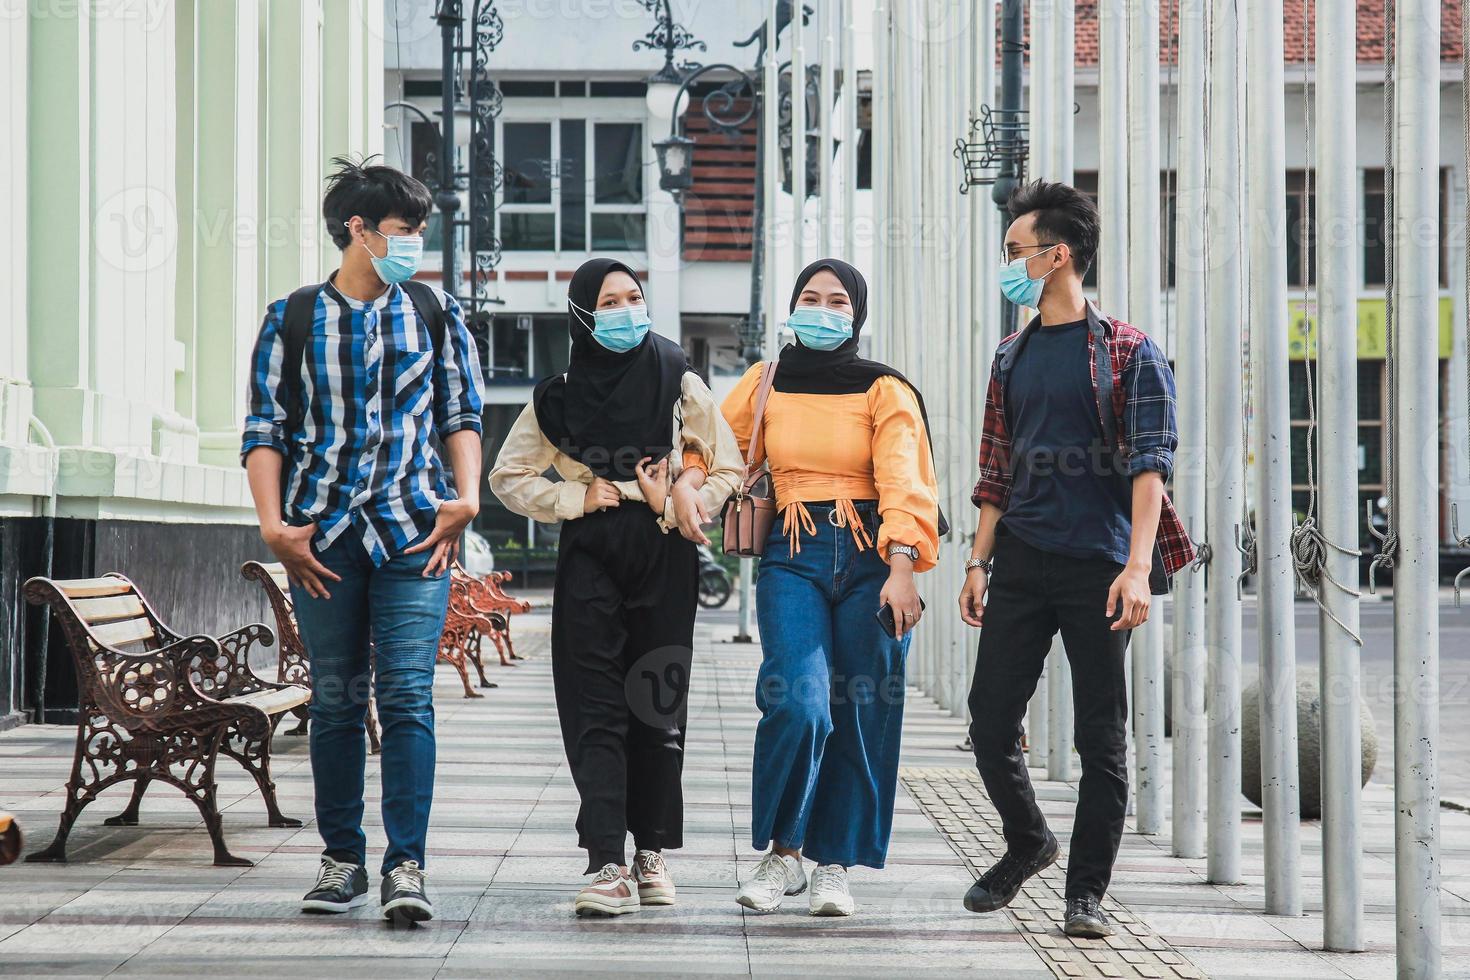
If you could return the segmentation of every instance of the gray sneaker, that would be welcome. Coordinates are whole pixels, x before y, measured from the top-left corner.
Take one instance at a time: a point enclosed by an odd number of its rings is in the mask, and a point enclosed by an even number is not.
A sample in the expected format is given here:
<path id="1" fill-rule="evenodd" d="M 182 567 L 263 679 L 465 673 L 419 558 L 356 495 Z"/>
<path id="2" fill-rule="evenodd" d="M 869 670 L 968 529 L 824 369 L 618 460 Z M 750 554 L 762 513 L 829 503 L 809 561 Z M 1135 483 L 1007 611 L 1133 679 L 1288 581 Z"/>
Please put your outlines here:
<path id="1" fill-rule="evenodd" d="M 415 861 L 405 861 L 388 871 L 382 880 L 381 889 L 382 915 L 386 919 L 413 923 L 433 919 L 433 907 L 425 888 L 426 871 Z"/>
<path id="2" fill-rule="evenodd" d="M 365 868 L 361 865 L 337 861 L 327 856 L 322 856 L 318 877 L 315 885 L 303 898 L 301 906 L 303 911 L 318 913 L 342 913 L 367 902 L 368 880 Z"/>

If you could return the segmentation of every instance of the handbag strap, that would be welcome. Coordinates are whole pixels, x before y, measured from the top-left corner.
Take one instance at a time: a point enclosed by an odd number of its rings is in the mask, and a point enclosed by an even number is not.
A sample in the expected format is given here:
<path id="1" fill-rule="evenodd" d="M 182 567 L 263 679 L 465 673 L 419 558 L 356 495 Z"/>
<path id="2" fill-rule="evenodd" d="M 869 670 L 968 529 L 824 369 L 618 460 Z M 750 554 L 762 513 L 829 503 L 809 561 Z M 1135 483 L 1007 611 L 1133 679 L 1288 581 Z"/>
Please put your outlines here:
<path id="1" fill-rule="evenodd" d="M 768 400 L 773 387 L 777 364 L 775 360 L 765 363 L 761 382 L 757 394 L 756 406 L 753 418 L 753 428 L 745 462 L 745 486 L 748 490 L 752 485 L 751 474 L 755 461 L 760 455 L 763 448 L 763 417 Z"/>

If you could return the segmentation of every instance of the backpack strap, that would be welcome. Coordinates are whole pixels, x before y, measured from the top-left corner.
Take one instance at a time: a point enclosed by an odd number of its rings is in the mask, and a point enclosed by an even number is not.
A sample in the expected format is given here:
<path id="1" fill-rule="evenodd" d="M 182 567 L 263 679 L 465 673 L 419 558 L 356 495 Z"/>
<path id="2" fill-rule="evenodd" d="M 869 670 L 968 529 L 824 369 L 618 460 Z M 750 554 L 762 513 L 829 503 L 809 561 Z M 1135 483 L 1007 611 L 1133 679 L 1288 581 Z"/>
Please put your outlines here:
<path id="1" fill-rule="evenodd" d="M 442 346 L 446 331 L 446 319 L 445 306 L 433 288 L 423 282 L 415 280 L 408 280 L 399 284 L 409 298 L 419 317 L 427 326 L 436 358 Z"/>
<path id="2" fill-rule="evenodd" d="M 324 284 L 319 283 L 298 288 L 288 296 L 283 317 L 282 332 L 284 347 L 282 365 L 282 382 L 281 389 L 285 402 L 286 411 L 285 432 L 288 439 L 300 429 L 304 421 L 305 411 L 301 379 L 301 372 L 305 347 L 314 327 L 316 301 Z"/>

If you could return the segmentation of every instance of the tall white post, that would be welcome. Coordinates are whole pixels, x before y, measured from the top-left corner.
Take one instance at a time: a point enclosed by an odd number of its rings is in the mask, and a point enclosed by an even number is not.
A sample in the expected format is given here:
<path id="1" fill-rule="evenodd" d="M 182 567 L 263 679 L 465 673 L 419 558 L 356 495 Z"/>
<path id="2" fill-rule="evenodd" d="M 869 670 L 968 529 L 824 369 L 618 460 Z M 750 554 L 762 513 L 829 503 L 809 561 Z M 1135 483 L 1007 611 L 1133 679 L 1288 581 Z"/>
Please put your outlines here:
<path id="1" fill-rule="evenodd" d="M 1206 643 L 1210 654 L 1206 705 L 1208 721 L 1207 872 L 1209 882 L 1231 884 L 1241 881 L 1240 718 L 1241 605 L 1236 589 L 1242 561 L 1234 539 L 1243 512 L 1241 307 L 1243 290 L 1240 161 L 1242 77 L 1236 44 L 1241 29 L 1235 0 L 1210 0 L 1209 93 L 1206 128 L 1209 179 L 1206 189 L 1206 304 L 1211 317 L 1207 334 L 1208 381 L 1207 442 L 1211 450 L 1207 464 L 1206 539 L 1212 549 L 1206 608 Z"/>
<path id="2" fill-rule="evenodd" d="M 1179 445 L 1175 460 L 1173 501 L 1186 529 L 1193 537 L 1202 538 L 1205 528 L 1206 311 L 1203 267 L 1205 184 L 1205 68 L 1207 21 L 1205 0 L 1182 0 L 1179 9 L 1178 171 L 1176 184 L 1175 291 L 1175 375 L 1180 396 L 1177 406 Z M 1172 845 L 1175 856 L 1197 859 L 1205 855 L 1206 726 L 1205 722 L 1206 648 L 1204 643 L 1205 575 L 1191 571 L 1175 575 L 1173 612 L 1172 771 Z"/>
<path id="3" fill-rule="evenodd" d="M 1323 534 L 1330 543 L 1355 549 L 1358 535 L 1357 408 L 1357 246 L 1358 208 L 1356 113 L 1356 13 L 1353 4 L 1321 4 L 1316 11 L 1315 155 L 1316 159 L 1318 363 L 1320 369 L 1319 504 Z M 1364 949 L 1360 785 L 1361 759 L 1359 646 L 1350 634 L 1359 632 L 1358 597 L 1324 582 L 1321 591 L 1326 610 L 1319 616 L 1320 648 L 1322 843 L 1324 948 L 1348 953 Z M 1352 589 L 1358 581 L 1358 558 L 1328 547 L 1326 573 Z"/>
<path id="4" fill-rule="evenodd" d="M 1396 194 L 1393 279 L 1398 301 L 1393 318 L 1398 377 L 1389 394 L 1397 418 L 1393 436 L 1396 485 L 1392 496 L 1399 550 L 1393 576 L 1395 691 L 1394 758 L 1395 783 L 1397 970 L 1399 978 L 1437 977 L 1441 974 L 1438 747 L 1439 733 L 1438 515 L 1438 399 L 1439 87 L 1441 0 L 1396 0 L 1395 102 L 1393 117 L 1396 181 L 1387 191 Z"/>
<path id="5" fill-rule="evenodd" d="M 1127 143 L 1128 214 L 1127 233 L 1132 244 L 1128 269 L 1128 312 L 1130 322 L 1162 342 L 1159 300 L 1161 284 L 1160 223 L 1159 9 L 1156 4 L 1140 3 L 1129 6 L 1127 104 L 1131 135 Z M 1164 825 L 1164 759 L 1163 602 L 1157 599 L 1147 622 L 1134 632 L 1132 644 L 1132 710 L 1135 751 L 1134 776 L 1137 832 L 1156 835 Z"/>
<path id="6" fill-rule="evenodd" d="M 875 6 L 872 19 L 872 42 L 873 50 L 871 122 L 872 154 L 871 160 L 873 251 L 876 274 L 874 280 L 877 303 L 874 310 L 876 321 L 867 331 L 869 348 L 874 358 L 882 359 L 884 336 L 892 319 L 896 287 L 893 269 L 893 251 L 888 229 L 892 198 L 890 187 L 894 147 L 890 129 L 891 101 L 891 54 L 892 50 L 889 9 L 880 1 Z M 850 82 L 856 95 L 855 64 Z M 855 160 L 851 167 L 855 179 L 856 167 Z"/>
<path id="7" fill-rule="evenodd" d="M 1101 227 L 1097 271 L 1099 305 L 1106 315 L 1129 321 L 1129 270 L 1130 266 L 1128 148 L 1131 138 L 1127 100 L 1130 84 L 1128 69 L 1129 24 L 1127 0 L 1101 0 L 1098 6 L 1099 26 L 1099 99 L 1100 107 L 1098 192 Z M 1133 704 L 1132 664 L 1136 650 L 1127 651 L 1126 679 L 1129 703 Z M 1128 740 L 1128 767 L 1131 773 L 1136 769 L 1134 740 Z M 1129 812 L 1133 812 L 1137 800 L 1130 791 Z"/>
<path id="8" fill-rule="evenodd" d="M 1049 87 L 1054 37 L 1052 23 L 1055 16 L 1055 5 L 1050 3 L 1032 3 L 1030 9 L 1029 37 L 1030 42 L 1026 68 L 1029 150 L 1026 176 L 1030 179 L 1050 177 L 1052 162 L 1051 150 L 1053 133 Z M 1053 706 L 1060 691 L 1053 692 L 1062 682 L 1057 679 L 1058 664 L 1062 660 L 1059 643 L 1054 642 L 1048 655 L 1045 668 L 1028 706 L 1027 725 L 1031 765 L 1046 765 L 1049 779 L 1070 756 L 1069 745 L 1065 736 L 1057 738 L 1060 719 L 1054 717 Z"/>
<path id="9" fill-rule="evenodd" d="M 779 0 L 770 0 L 767 9 L 767 23 L 770 34 L 764 67 L 763 89 L 764 159 L 761 163 L 765 172 L 763 212 L 766 236 L 763 263 L 764 320 L 765 330 L 764 356 L 771 360 L 778 355 L 779 322 L 785 318 L 779 302 L 782 277 L 779 262 L 781 167 L 779 107 L 780 101 L 780 61 L 776 49 Z"/>
<path id="10" fill-rule="evenodd" d="M 807 89 L 807 56 L 800 7 L 790 21 L 792 50 L 790 73 L 791 84 L 790 141 L 792 228 L 792 282 L 805 266 L 807 259 L 805 244 L 805 216 L 807 201 L 807 151 L 806 132 L 808 128 L 806 95 Z"/>
<path id="11" fill-rule="evenodd" d="M 819 75 L 819 206 L 819 253 L 823 258 L 832 255 L 833 228 L 832 224 L 833 204 L 836 198 L 833 183 L 832 155 L 834 135 L 834 74 L 836 54 L 835 12 L 831 3 L 822 3 L 819 8 L 820 54 Z"/>
<path id="12" fill-rule="evenodd" d="M 840 128 L 842 143 L 842 213 L 843 219 L 842 256 L 846 261 L 855 262 L 857 257 L 856 198 L 860 144 L 860 133 L 858 123 L 858 68 L 856 60 L 856 23 L 855 0 L 845 0 L 842 11 L 841 34 L 842 98 L 842 124 Z M 873 39 L 874 63 L 874 75 L 880 44 L 876 35 Z M 873 164 L 871 170 L 876 170 L 877 149 L 874 145 L 871 157 Z M 877 244 L 875 243 L 874 255 L 876 264 Z M 876 100 L 876 86 L 872 96 Z"/>
<path id="13" fill-rule="evenodd" d="M 1300 863 L 1294 615 L 1294 574 L 1290 544 L 1293 522 L 1291 491 L 1286 252 L 1283 0 L 1247 0 L 1246 75 L 1247 168 L 1245 218 L 1248 229 L 1249 320 L 1253 401 L 1252 446 L 1256 467 L 1256 521 L 1261 763 L 1266 912 L 1293 916 L 1301 914 Z"/>

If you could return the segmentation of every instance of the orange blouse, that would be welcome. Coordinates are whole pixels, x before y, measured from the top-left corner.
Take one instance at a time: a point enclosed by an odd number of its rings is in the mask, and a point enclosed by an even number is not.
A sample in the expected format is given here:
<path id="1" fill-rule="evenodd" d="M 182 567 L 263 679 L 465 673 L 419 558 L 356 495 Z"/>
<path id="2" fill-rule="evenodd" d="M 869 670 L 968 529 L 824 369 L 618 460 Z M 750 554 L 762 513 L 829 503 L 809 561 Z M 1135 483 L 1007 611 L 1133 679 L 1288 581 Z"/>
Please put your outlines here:
<path id="1" fill-rule="evenodd" d="M 879 378 L 866 392 L 841 395 L 771 392 L 765 409 L 763 448 L 793 550 L 799 550 L 799 532 L 812 533 L 814 527 L 803 503 L 832 500 L 851 527 L 860 549 L 873 545 L 850 506 L 852 501 L 877 500 L 881 519 L 876 547 L 885 560 L 889 543 L 915 546 L 920 552 L 915 571 L 929 570 L 936 563 L 938 546 L 938 488 L 929 441 L 915 395 L 905 383 L 889 376 Z M 722 411 L 735 435 L 742 454 L 748 452 L 763 364 L 752 366 L 722 404 Z"/>

